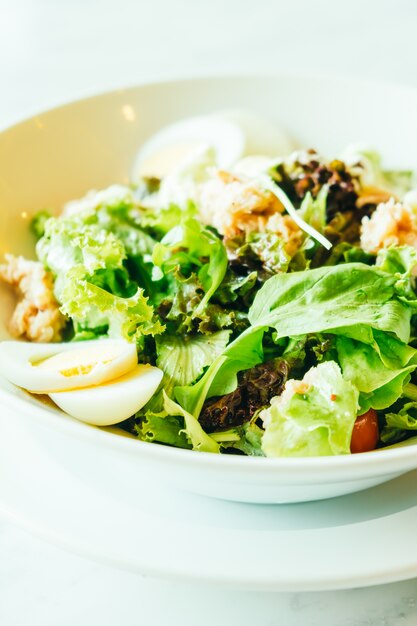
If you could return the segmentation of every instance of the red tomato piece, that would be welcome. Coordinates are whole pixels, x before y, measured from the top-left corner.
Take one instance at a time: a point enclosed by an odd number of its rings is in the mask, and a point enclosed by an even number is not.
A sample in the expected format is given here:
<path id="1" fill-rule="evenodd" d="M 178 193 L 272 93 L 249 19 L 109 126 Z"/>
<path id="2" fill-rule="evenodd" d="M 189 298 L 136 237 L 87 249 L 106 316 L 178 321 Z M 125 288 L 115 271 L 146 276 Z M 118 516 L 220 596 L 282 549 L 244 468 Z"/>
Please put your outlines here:
<path id="1" fill-rule="evenodd" d="M 379 431 L 377 415 L 376 411 L 374 409 L 370 409 L 365 413 L 357 417 L 353 428 L 351 442 L 351 452 L 354 453 L 367 452 L 375 449 L 377 445 L 379 437 Z"/>

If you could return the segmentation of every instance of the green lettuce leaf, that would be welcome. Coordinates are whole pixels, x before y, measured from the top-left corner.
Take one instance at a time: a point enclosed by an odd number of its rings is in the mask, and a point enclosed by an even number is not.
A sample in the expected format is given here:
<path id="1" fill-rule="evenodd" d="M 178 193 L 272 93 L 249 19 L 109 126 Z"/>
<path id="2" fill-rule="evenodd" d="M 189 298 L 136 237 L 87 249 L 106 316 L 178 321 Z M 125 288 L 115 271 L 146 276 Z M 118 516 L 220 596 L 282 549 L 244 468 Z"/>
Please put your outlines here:
<path id="1" fill-rule="evenodd" d="M 247 296 L 252 292 L 257 282 L 257 272 L 253 271 L 245 275 L 237 275 L 229 268 L 221 284 L 215 294 L 215 301 L 225 305 L 229 305 L 235 302 L 239 299 L 245 301 Z"/>
<path id="2" fill-rule="evenodd" d="M 178 418 L 166 415 L 164 411 L 159 414 L 148 412 L 146 416 L 140 423 L 135 425 L 135 429 L 138 436 L 142 441 L 155 442 L 176 447 L 190 449 L 191 447 L 183 430 L 183 427 Z"/>
<path id="3" fill-rule="evenodd" d="M 397 413 L 390 412 L 385 415 L 386 423 L 381 433 L 381 440 L 385 443 L 392 444 L 402 440 L 410 435 L 410 431 L 417 431 L 417 402 L 406 402 Z"/>
<path id="4" fill-rule="evenodd" d="M 206 399 L 215 396 L 222 396 L 235 390 L 237 386 L 237 376 L 238 372 L 248 369 L 262 362 L 263 358 L 262 340 L 265 329 L 259 328 L 254 331 L 242 333 L 239 337 L 226 347 L 222 353 L 213 362 L 199 381 L 193 385 L 179 386 L 174 389 L 175 398 L 186 410 L 197 418 L 200 414 L 203 405 Z"/>
<path id="5" fill-rule="evenodd" d="M 261 412 L 260 417 L 264 422 L 265 431 L 262 441 L 262 448 L 265 455 L 270 457 L 291 456 L 317 456 L 349 454 L 352 431 L 356 419 L 358 406 L 358 390 L 349 382 L 344 380 L 339 367 L 335 362 L 327 361 L 308 371 L 301 384 L 303 391 L 297 393 L 292 385 L 287 382 L 286 388 L 282 395 L 273 400 L 270 407 Z M 293 381 L 294 384 L 300 386 L 300 381 Z"/>
<path id="6" fill-rule="evenodd" d="M 410 246 L 394 246 L 382 250 L 378 253 L 376 261 L 377 266 L 384 271 L 397 276 L 396 289 L 400 296 L 405 301 L 412 301 L 417 302 L 415 290 L 415 278 L 414 271 L 417 265 L 417 250 Z"/>
<path id="7" fill-rule="evenodd" d="M 249 456 L 265 456 L 262 446 L 262 441 L 264 433 L 263 429 L 252 421 L 241 426 L 242 434 L 240 440 L 232 444 L 232 447 L 240 450 Z"/>
<path id="8" fill-rule="evenodd" d="M 220 445 L 209 435 L 202 428 L 197 419 L 164 393 L 164 408 L 167 414 L 171 416 L 181 416 L 184 420 L 184 429 L 183 429 L 188 440 L 194 450 L 216 453 L 220 453 Z"/>
<path id="9" fill-rule="evenodd" d="M 360 331 L 361 327 L 377 329 L 394 333 L 404 344 L 410 340 L 411 303 L 401 301 L 395 287 L 396 277 L 380 270 L 360 263 L 350 263 L 289 274 L 282 274 L 271 277 L 258 292 L 249 312 L 249 320 L 252 326 L 267 326 L 275 328 L 278 337 L 293 336 L 317 332 L 328 332 L 337 333 L 340 328 L 345 335 L 347 328 Z"/>
<path id="10" fill-rule="evenodd" d="M 41 210 L 36 213 L 33 217 L 30 223 L 30 230 L 35 236 L 37 240 L 44 236 L 45 231 L 46 223 L 52 216 L 50 212 L 46 210 Z"/>
<path id="11" fill-rule="evenodd" d="M 375 256 L 367 253 L 358 246 L 352 244 L 345 241 L 343 241 L 333 246 L 331 253 L 326 259 L 323 259 L 322 265 L 330 266 L 342 263 L 355 263 L 360 262 L 369 265 L 375 265 Z M 316 268 L 318 265 L 314 264 Z"/>
<path id="12" fill-rule="evenodd" d="M 361 410 L 364 412 L 371 408 L 378 410 L 384 409 L 390 406 L 402 395 L 404 385 L 408 383 L 411 373 L 417 367 L 417 350 L 400 341 L 392 335 L 375 331 L 374 335 L 375 341 L 373 345 L 362 343 L 343 336 L 337 338 L 336 343 L 338 358 L 345 379 L 350 381 L 361 392 L 360 399 Z"/>
<path id="13" fill-rule="evenodd" d="M 116 296 L 84 279 L 72 278 L 70 271 L 67 278 L 63 285 L 60 294 L 61 310 L 82 328 L 91 330 L 98 329 L 107 333 L 110 337 L 119 338 L 124 338 L 128 340 L 143 343 L 143 337 L 147 335 L 155 336 L 163 332 L 164 328 L 159 321 L 154 320 L 154 310 L 145 296 L 142 289 L 138 289 L 135 295 L 128 298 Z"/>
<path id="14" fill-rule="evenodd" d="M 179 416 L 183 413 L 171 414 L 166 410 L 166 398 L 171 396 L 174 385 L 187 385 L 196 379 L 202 372 L 204 367 L 209 366 L 223 350 L 229 339 L 229 331 L 221 331 L 208 336 L 170 336 L 165 334 L 156 338 L 157 364 L 164 372 L 164 377 L 158 391 L 137 415 L 136 431 L 141 439 L 149 441 L 155 441 L 179 447 L 191 447 L 190 438 L 185 432 L 183 421 Z"/>
<path id="15" fill-rule="evenodd" d="M 170 230 L 160 243 L 155 246 L 152 257 L 154 264 L 159 271 L 154 271 L 154 278 L 160 278 L 165 275 L 180 271 L 185 278 L 189 277 L 195 271 L 204 292 L 204 296 L 196 307 L 195 312 L 196 317 L 203 312 L 209 301 L 223 280 L 227 267 L 227 255 L 225 247 L 220 239 L 195 219 L 187 218 L 179 225 Z"/>
<path id="16" fill-rule="evenodd" d="M 197 213 L 197 209 L 193 203 L 188 203 L 186 207 L 182 208 L 174 204 L 170 204 L 167 206 L 142 210 L 138 215 L 136 223 L 155 239 L 160 240 L 173 228 L 179 224 L 185 219 L 196 217 Z"/>
<path id="17" fill-rule="evenodd" d="M 37 243 L 36 250 L 39 260 L 55 275 L 64 274 L 76 266 L 82 266 L 87 276 L 100 269 L 114 269 L 122 267 L 126 254 L 123 244 L 115 235 L 94 224 L 87 224 L 79 217 L 71 218 L 52 218 L 46 221 L 44 235 Z"/>
<path id="18" fill-rule="evenodd" d="M 280 235 L 270 231 L 264 232 L 249 232 L 244 235 L 240 234 L 235 237 L 226 239 L 226 244 L 231 256 L 234 258 L 234 265 L 239 265 L 243 268 L 257 269 L 258 278 L 262 280 L 265 275 L 264 280 L 274 273 L 281 272 L 286 272 L 291 262 L 291 258 L 285 250 L 286 243 Z"/>
<path id="19" fill-rule="evenodd" d="M 408 278 L 412 275 L 413 271 L 417 264 L 417 251 L 414 247 L 408 246 L 391 246 L 391 247 L 380 250 L 377 255 L 376 263 L 379 268 L 387 273 L 396 274 L 404 278 Z"/>
<path id="20" fill-rule="evenodd" d="M 163 410 L 158 413 L 147 411 L 145 416 L 135 426 L 136 433 L 141 440 L 151 442 L 156 442 L 172 446 L 189 449 L 192 447 L 188 440 L 183 428 L 183 423 L 180 418 L 167 415 L 166 411 Z"/>
<path id="21" fill-rule="evenodd" d="M 302 218 L 319 232 L 324 233 L 327 220 L 326 217 L 326 209 L 328 190 L 327 186 L 325 184 L 320 190 L 315 199 L 310 192 L 307 193 L 302 202 L 299 211 Z"/>
<path id="22" fill-rule="evenodd" d="M 220 331 L 206 336 L 202 335 L 168 336 L 165 334 L 156 338 L 156 342 L 157 358 L 156 363 L 163 371 L 166 377 L 173 381 L 173 384 L 182 386 L 192 383 L 202 373 L 204 368 L 210 365 L 224 350 L 229 340 L 230 331 Z"/>
<path id="23" fill-rule="evenodd" d="M 374 149 L 369 146 L 358 144 L 352 144 L 346 148 L 341 158 L 350 166 L 358 170 L 360 180 L 362 187 L 372 187 L 381 188 L 394 194 L 401 197 L 415 185 L 416 181 L 416 174 L 411 170 L 383 170 L 381 155 Z"/>
<path id="24" fill-rule="evenodd" d="M 200 310 L 201 301 L 204 297 L 204 292 L 197 275 L 193 273 L 189 278 L 184 279 L 174 271 L 175 281 L 170 288 L 170 293 L 163 297 L 158 308 L 158 312 L 166 324 L 168 333 L 182 335 L 196 332 L 208 335 L 223 329 L 229 328 L 238 333 L 248 327 L 247 316 L 244 311 L 236 310 L 217 304 L 214 300 L 206 305 L 203 310 Z"/>
<path id="25" fill-rule="evenodd" d="M 221 443 L 223 448 L 233 448 L 239 450 L 248 456 L 265 456 L 262 447 L 262 439 L 265 431 L 252 420 L 238 427 L 233 428 L 229 430 L 211 434 L 212 438 Z"/>

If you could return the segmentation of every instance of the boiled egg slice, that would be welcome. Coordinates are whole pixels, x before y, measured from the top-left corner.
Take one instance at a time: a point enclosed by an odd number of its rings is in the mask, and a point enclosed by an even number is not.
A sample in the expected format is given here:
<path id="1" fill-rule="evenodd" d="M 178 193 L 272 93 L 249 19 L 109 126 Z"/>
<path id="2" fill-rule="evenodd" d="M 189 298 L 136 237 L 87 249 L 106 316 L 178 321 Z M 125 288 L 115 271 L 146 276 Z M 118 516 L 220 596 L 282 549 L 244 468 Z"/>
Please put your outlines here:
<path id="1" fill-rule="evenodd" d="M 241 129 L 235 124 L 215 115 L 208 115 L 204 116 L 191 117 L 165 127 L 150 138 L 139 151 L 133 165 L 132 178 L 135 181 L 144 176 L 155 176 L 160 179 L 171 173 L 182 163 L 191 159 L 205 147 L 211 147 L 216 150 L 216 164 L 223 169 L 227 169 L 244 154 L 245 146 L 245 136 Z"/>
<path id="2" fill-rule="evenodd" d="M 52 400 L 65 412 L 81 421 L 98 426 L 107 426 L 116 424 L 132 416 L 148 402 L 157 389 L 163 377 L 163 372 L 159 368 L 148 365 L 139 364 L 125 375 L 98 386 L 74 390 L 57 392 L 49 394 Z"/>
<path id="3" fill-rule="evenodd" d="M 217 165 L 222 168 L 226 169 L 243 155 L 245 146 L 245 137 L 240 127 L 233 123 L 213 115 L 188 118 L 167 126 L 152 136 L 140 149 L 135 160 L 132 173 L 133 180 L 137 180 L 141 177 L 150 176 L 162 178 L 171 172 L 182 162 L 190 159 L 194 153 L 198 153 L 203 147 L 210 146 L 215 149 Z"/>
<path id="4" fill-rule="evenodd" d="M 280 157 L 288 155 L 296 149 L 296 144 L 286 131 L 277 123 L 268 118 L 248 110 L 242 109 L 236 109 L 219 112 L 216 115 L 240 128 L 245 137 L 245 148 L 243 156 L 248 156 L 261 155 L 267 157 Z"/>
<path id="5" fill-rule="evenodd" d="M 87 387 L 104 383 L 112 379 L 120 377 L 132 370 L 137 364 L 137 354 L 135 345 L 123 340 L 101 339 L 82 342 L 51 344 L 38 344 L 14 341 L 5 341 L 0 343 L 0 374 L 12 383 L 33 393 L 46 393 Z"/>
<path id="6" fill-rule="evenodd" d="M 189 161 L 203 149 L 209 147 L 214 148 L 216 155 L 216 166 L 221 169 L 230 170 L 234 164 L 245 156 L 260 155 L 271 157 L 286 155 L 295 150 L 295 145 L 286 132 L 277 124 L 253 112 L 242 110 L 231 110 L 208 115 L 188 118 L 163 128 L 149 139 L 138 152 L 132 171 L 133 182 L 144 176 L 153 176 L 162 178 L 173 172 L 184 163 Z"/>

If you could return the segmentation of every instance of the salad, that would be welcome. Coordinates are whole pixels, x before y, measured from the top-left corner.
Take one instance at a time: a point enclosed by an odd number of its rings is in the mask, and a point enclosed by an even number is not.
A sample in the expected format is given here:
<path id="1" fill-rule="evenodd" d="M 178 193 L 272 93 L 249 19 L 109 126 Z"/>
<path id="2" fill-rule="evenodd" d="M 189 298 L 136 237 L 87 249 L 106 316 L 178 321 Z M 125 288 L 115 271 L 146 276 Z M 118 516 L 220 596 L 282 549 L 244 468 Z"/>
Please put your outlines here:
<path id="1" fill-rule="evenodd" d="M 9 326 L 13 336 L 26 341 L 3 342 L 0 369 L 7 378 L 34 393 L 46 393 L 69 414 L 94 424 L 116 424 L 143 441 L 208 452 L 274 457 L 336 455 L 367 451 L 406 440 L 417 432 L 417 180 L 412 171 L 385 171 L 375 150 L 353 145 L 332 159 L 311 149 L 293 150 L 287 139 L 261 156 L 227 145 L 225 150 L 206 142 L 177 157 L 165 172 L 147 171 L 139 157 L 133 184 L 115 185 L 66 204 L 57 217 L 44 210 L 34 216 L 31 225 L 36 241 L 36 262 L 7 254 L 0 268 L 0 277 L 15 288 L 20 296 Z"/>

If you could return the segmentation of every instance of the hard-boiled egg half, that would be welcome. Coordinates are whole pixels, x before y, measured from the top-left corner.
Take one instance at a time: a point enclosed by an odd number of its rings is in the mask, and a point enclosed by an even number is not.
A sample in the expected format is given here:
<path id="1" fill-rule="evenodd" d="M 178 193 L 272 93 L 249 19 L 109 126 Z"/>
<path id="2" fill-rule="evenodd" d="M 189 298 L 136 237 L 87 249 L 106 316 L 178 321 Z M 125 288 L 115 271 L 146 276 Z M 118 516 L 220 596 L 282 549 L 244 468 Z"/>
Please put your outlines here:
<path id="1" fill-rule="evenodd" d="M 144 406 L 156 391 L 162 379 L 163 373 L 160 369 L 149 365 L 138 365 L 135 345 L 122 340 L 102 339 L 77 343 L 47 344 L 37 344 L 14 341 L 5 341 L 0 343 L 0 374 L 12 383 L 33 393 L 49 395 L 57 405 L 70 415 L 88 423 L 102 426 L 116 424 L 131 416 Z"/>
<path id="2" fill-rule="evenodd" d="M 242 110 L 231 110 L 208 115 L 188 118 L 165 127 L 151 137 L 139 150 L 133 165 L 132 178 L 134 182 L 144 176 L 153 176 L 161 178 L 171 173 L 184 162 L 188 161 L 204 147 L 213 147 L 216 153 L 216 164 L 219 168 L 228 170 L 242 158 L 253 155 L 263 155 L 269 157 L 275 157 L 287 154 L 295 148 L 293 141 L 277 124 L 253 112 Z"/>

